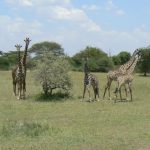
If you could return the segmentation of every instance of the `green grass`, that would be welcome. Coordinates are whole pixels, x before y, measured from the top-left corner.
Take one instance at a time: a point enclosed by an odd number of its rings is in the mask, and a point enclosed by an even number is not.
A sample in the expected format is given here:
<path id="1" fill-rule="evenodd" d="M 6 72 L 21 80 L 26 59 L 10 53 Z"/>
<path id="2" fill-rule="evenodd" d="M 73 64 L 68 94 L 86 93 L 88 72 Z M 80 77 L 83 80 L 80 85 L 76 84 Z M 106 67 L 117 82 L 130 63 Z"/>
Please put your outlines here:
<path id="1" fill-rule="evenodd" d="M 39 100 L 39 93 L 41 93 L 41 88 L 33 79 L 32 73 L 28 72 L 27 77 L 28 77 L 27 90 L 27 99 L 22 101 L 16 99 L 12 92 L 11 72 L 0 72 L 0 150 L 149 150 L 150 148 L 150 77 L 145 78 L 141 76 L 136 75 L 133 84 L 133 102 L 122 102 L 114 103 L 114 101 L 107 100 L 102 100 L 102 96 L 106 80 L 106 74 L 98 73 L 97 75 L 100 82 L 100 93 L 101 97 L 100 102 L 80 102 L 83 89 L 82 81 L 83 77 L 83 73 L 72 72 L 71 74 L 73 81 L 72 97 L 53 100 Z M 115 87 L 113 83 L 112 91 Z"/>

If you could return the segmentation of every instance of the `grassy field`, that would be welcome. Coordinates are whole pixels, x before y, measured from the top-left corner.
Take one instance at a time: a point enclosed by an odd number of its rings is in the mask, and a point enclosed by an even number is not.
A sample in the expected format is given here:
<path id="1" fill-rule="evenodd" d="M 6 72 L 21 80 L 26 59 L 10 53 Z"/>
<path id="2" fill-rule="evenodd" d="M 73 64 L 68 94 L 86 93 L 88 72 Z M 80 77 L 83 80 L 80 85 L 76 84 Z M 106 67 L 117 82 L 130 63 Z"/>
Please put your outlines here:
<path id="1" fill-rule="evenodd" d="M 115 103 L 111 100 L 102 100 L 102 94 L 104 90 L 104 86 L 106 81 L 106 74 L 100 74 L 102 73 L 95 74 L 98 76 L 100 83 L 100 95 L 101 97 L 100 102 L 80 102 L 83 89 L 82 81 L 83 77 L 83 73 L 72 72 L 71 74 L 74 84 L 72 92 L 73 97 L 68 99 L 62 99 L 55 101 L 45 101 L 43 100 L 39 101 L 37 95 L 41 92 L 41 88 L 34 82 L 32 73 L 28 73 L 27 95 L 27 99 L 20 101 L 15 98 L 12 92 L 11 72 L 0 72 L 0 150 L 150 150 L 150 77 L 144 77 L 136 75 L 133 84 L 133 102 L 121 102 Z M 113 83 L 112 90 L 114 85 Z"/>

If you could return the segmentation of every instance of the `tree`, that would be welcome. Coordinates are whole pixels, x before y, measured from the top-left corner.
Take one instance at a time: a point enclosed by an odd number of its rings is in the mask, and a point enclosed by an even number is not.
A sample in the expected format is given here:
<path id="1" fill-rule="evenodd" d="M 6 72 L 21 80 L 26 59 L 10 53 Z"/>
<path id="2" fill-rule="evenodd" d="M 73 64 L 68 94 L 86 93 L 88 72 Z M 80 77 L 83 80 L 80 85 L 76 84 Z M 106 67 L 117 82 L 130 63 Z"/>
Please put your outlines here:
<path id="1" fill-rule="evenodd" d="M 71 88 L 71 82 L 70 78 L 68 74 L 69 68 L 68 62 L 66 61 L 65 57 L 59 57 L 55 55 L 52 53 L 45 53 L 42 58 L 38 61 L 37 68 L 37 72 L 36 70 L 35 77 L 36 81 L 40 82 L 41 85 L 43 89 L 45 95 L 52 95 L 53 91 L 53 90 L 58 89 L 64 90 L 63 91 L 68 93 Z"/>
<path id="2" fill-rule="evenodd" d="M 120 52 L 118 55 L 113 56 L 112 59 L 115 65 L 121 65 L 127 62 L 131 57 L 130 53 L 125 51 Z"/>
<path id="3" fill-rule="evenodd" d="M 40 57 L 42 55 L 47 52 L 50 52 L 57 56 L 64 55 L 64 50 L 61 46 L 61 45 L 55 42 L 44 41 L 44 42 L 37 43 L 33 45 L 32 46 L 29 50 L 30 53 L 34 53 L 36 57 Z"/>
<path id="4" fill-rule="evenodd" d="M 150 48 L 143 48 L 145 49 L 141 49 L 142 55 L 141 56 L 141 60 L 139 64 L 139 67 L 140 71 L 144 73 L 144 76 L 146 76 L 149 71 L 150 73 Z"/>
<path id="5" fill-rule="evenodd" d="M 2 55 L 0 57 L 0 69 L 6 70 L 10 69 L 15 65 L 18 63 L 18 52 L 16 51 L 12 51 L 5 53 L 1 53 Z M 21 53 L 22 55 L 22 52 Z"/>
<path id="6" fill-rule="evenodd" d="M 86 48 L 73 56 L 72 59 L 73 60 L 72 64 L 80 70 L 82 70 L 83 67 L 82 66 L 83 58 L 88 57 L 89 59 L 89 66 L 91 71 L 99 71 L 106 72 L 111 68 L 113 67 L 113 64 L 111 60 L 107 55 L 107 54 L 100 49 L 95 47 L 91 47 L 87 46 Z"/>
<path id="7" fill-rule="evenodd" d="M 121 65 L 127 62 L 127 60 L 128 62 L 131 57 L 130 53 L 125 51 L 123 51 L 118 54 L 118 55 L 120 59 L 120 63 Z"/>

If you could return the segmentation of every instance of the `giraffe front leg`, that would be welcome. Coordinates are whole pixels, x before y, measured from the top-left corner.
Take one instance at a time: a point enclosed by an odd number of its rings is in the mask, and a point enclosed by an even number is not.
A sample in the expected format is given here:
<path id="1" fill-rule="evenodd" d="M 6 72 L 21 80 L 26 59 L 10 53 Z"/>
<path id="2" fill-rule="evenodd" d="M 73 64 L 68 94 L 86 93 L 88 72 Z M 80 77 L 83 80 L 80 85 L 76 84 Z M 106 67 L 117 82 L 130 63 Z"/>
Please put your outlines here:
<path id="1" fill-rule="evenodd" d="M 132 101 L 132 93 L 131 82 L 129 85 L 129 88 L 131 99 L 130 101 Z"/>
<path id="2" fill-rule="evenodd" d="M 16 99 L 20 100 L 21 98 L 21 90 L 22 89 L 18 88 L 18 98 Z"/>
<path id="3" fill-rule="evenodd" d="M 18 98 L 19 100 L 22 99 L 22 91 L 23 87 L 21 83 L 20 82 L 19 89 L 18 87 L 19 93 Z"/>
<path id="4" fill-rule="evenodd" d="M 99 88 L 97 88 L 97 92 L 98 100 L 96 101 L 100 101 L 99 92 Z"/>
<path id="5" fill-rule="evenodd" d="M 110 89 L 112 81 L 112 79 L 109 84 L 108 88 L 109 100 L 111 100 Z"/>
<path id="6" fill-rule="evenodd" d="M 89 99 L 90 103 L 91 101 L 91 99 L 90 88 L 88 87 Z"/>
<path id="7" fill-rule="evenodd" d="M 82 100 L 80 101 L 84 101 L 85 94 L 86 90 L 86 85 L 84 85 L 83 96 Z"/>
<path id="8" fill-rule="evenodd" d="M 114 92 L 115 94 L 115 98 L 114 102 L 116 103 L 118 95 L 118 89 L 117 86 Z"/>
<path id="9" fill-rule="evenodd" d="M 128 92 L 125 84 L 124 86 L 125 94 L 126 96 L 126 100 L 128 100 Z"/>
<path id="10" fill-rule="evenodd" d="M 121 86 L 119 89 L 120 98 L 122 102 L 122 97 L 121 90 Z"/>

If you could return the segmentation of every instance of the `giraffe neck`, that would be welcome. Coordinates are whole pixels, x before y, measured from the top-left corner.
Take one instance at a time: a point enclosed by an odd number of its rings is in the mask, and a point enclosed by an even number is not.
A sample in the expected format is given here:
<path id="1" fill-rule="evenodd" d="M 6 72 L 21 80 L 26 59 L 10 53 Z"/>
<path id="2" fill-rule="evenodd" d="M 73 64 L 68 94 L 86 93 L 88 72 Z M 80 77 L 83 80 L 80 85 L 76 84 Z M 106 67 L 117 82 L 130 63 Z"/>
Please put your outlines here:
<path id="1" fill-rule="evenodd" d="M 125 71 L 129 69 L 127 68 L 131 68 L 130 67 L 133 63 L 135 59 L 137 54 L 138 54 L 139 50 L 137 48 L 133 53 L 129 61 L 124 64 L 120 66 L 119 71 L 124 72 L 122 73 L 127 72 Z"/>
<path id="2" fill-rule="evenodd" d="M 85 74 L 89 74 L 89 68 L 87 62 L 84 64 L 84 72 Z"/>
<path id="3" fill-rule="evenodd" d="M 26 60 L 28 47 L 28 44 L 26 43 L 24 54 L 22 59 L 22 63 L 25 68 L 26 66 Z"/>
<path id="4" fill-rule="evenodd" d="M 131 66 L 134 61 L 134 57 L 130 57 L 132 58 L 127 62 L 124 64 L 120 66 L 119 70 L 124 71 L 125 71 Z"/>
<path id="5" fill-rule="evenodd" d="M 127 68 L 127 73 L 130 74 L 132 74 L 133 73 L 135 68 L 138 61 L 138 59 L 137 57 L 128 69 Z"/>
<path id="6" fill-rule="evenodd" d="M 19 73 L 22 73 L 22 65 L 21 61 L 20 50 L 18 52 L 18 67 Z"/>

